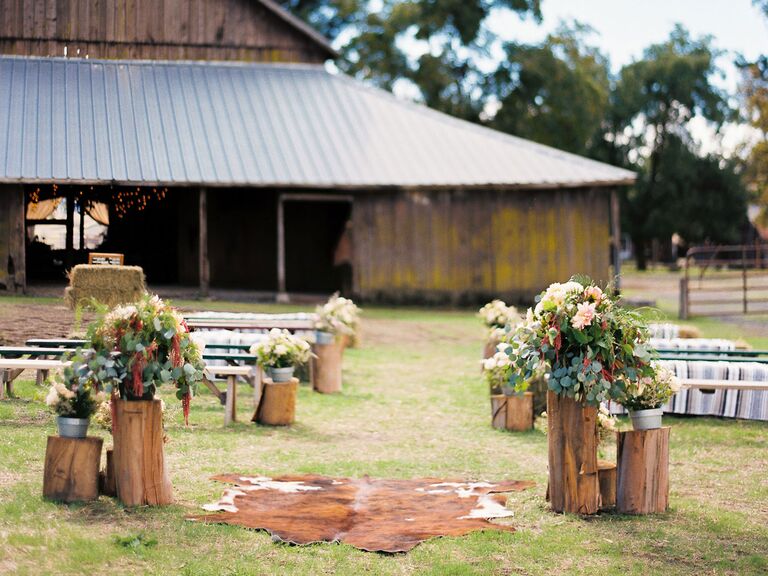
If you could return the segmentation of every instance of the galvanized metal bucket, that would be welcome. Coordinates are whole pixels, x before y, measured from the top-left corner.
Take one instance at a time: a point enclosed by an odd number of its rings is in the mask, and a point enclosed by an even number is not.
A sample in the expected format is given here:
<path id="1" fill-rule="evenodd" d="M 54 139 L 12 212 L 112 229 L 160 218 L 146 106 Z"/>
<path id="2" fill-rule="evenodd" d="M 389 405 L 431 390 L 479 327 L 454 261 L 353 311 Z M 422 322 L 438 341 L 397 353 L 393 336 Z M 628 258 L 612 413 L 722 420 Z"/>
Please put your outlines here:
<path id="1" fill-rule="evenodd" d="M 315 338 L 316 344 L 321 345 L 329 345 L 334 343 L 335 339 L 335 334 L 329 332 L 317 330 L 315 334 Z"/>
<path id="2" fill-rule="evenodd" d="M 59 416 L 57 416 L 57 424 L 59 432 L 59 436 L 71 438 L 86 438 L 88 428 L 90 422 L 89 418 L 74 418 Z"/>
<path id="3" fill-rule="evenodd" d="M 273 382 L 289 382 L 293 376 L 295 367 L 291 366 L 290 367 L 280 368 L 275 368 L 271 367 L 267 369 L 267 373 Z"/>
<path id="4" fill-rule="evenodd" d="M 662 417 L 663 411 L 660 407 L 655 409 L 648 409 L 644 410 L 630 411 L 630 415 L 634 431 L 635 430 L 644 430 L 657 429 L 662 427 Z"/>

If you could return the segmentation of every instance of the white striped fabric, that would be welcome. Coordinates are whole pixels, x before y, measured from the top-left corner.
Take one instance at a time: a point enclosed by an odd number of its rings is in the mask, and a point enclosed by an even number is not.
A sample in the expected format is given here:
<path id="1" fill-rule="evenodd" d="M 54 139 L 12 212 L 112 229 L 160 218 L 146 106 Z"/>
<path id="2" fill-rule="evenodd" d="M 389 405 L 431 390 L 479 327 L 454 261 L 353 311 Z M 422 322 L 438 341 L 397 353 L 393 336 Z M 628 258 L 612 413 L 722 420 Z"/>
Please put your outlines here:
<path id="1" fill-rule="evenodd" d="M 667 339 L 678 338 L 679 336 L 679 326 L 671 323 L 652 323 L 648 325 L 651 338 Z"/>
<path id="2" fill-rule="evenodd" d="M 736 390 L 720 389 L 712 391 L 697 389 L 682 389 L 663 408 L 665 413 L 713 416 L 751 420 L 768 421 L 768 390 Z M 768 381 L 768 365 L 748 362 L 741 363 L 722 361 L 684 361 L 664 361 L 660 362 L 675 372 L 677 377 L 683 379 L 693 379 L 735 381 Z M 624 414 L 625 410 L 619 405 L 612 402 L 609 408 L 612 414 Z"/>
<path id="3" fill-rule="evenodd" d="M 727 351 L 736 349 L 736 343 L 731 340 L 711 338 L 651 338 L 650 343 L 653 348 L 671 349 L 680 350 L 720 350 Z"/>

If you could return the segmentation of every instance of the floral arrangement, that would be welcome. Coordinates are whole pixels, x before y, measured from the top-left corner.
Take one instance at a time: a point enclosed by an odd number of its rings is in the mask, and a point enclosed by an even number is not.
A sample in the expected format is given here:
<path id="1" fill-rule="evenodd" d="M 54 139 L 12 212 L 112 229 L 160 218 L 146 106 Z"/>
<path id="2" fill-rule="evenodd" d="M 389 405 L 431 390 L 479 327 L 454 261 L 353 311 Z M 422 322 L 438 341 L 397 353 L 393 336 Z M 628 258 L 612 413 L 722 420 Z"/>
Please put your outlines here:
<path id="1" fill-rule="evenodd" d="M 483 306 L 479 311 L 478 315 L 483 321 L 488 328 L 495 329 L 503 329 L 508 326 L 513 326 L 519 322 L 521 318 L 516 308 L 512 306 L 507 306 L 502 300 L 496 299 Z"/>
<path id="2" fill-rule="evenodd" d="M 490 388 L 490 393 L 493 395 L 501 394 L 509 382 L 509 378 L 512 367 L 512 363 L 506 351 L 510 345 L 503 343 L 497 346 L 497 352 L 492 356 L 482 361 L 483 375 Z"/>
<path id="3" fill-rule="evenodd" d="M 557 283 L 551 285 L 536 298 L 537 303 L 534 309 L 528 309 L 525 321 L 518 326 L 509 340 L 511 347 L 508 351 L 513 366 L 509 382 L 519 390 L 524 390 L 534 378 L 548 378 L 548 389 L 594 406 L 611 399 L 621 402 L 625 396 L 629 383 L 654 374 L 646 325 L 638 313 L 618 306 L 610 292 L 604 291 L 587 277 L 578 276 L 563 284 Z"/>
<path id="4" fill-rule="evenodd" d="M 46 403 L 54 412 L 60 416 L 72 418 L 89 418 L 105 400 L 105 394 L 88 384 L 76 385 L 70 388 L 66 383 L 57 382 L 52 384 L 46 397 Z"/>
<path id="5" fill-rule="evenodd" d="M 79 349 L 72 358 L 71 377 L 81 383 L 91 383 L 120 398 L 130 400 L 148 400 L 153 398 L 158 387 L 166 383 L 173 382 L 176 388 L 176 397 L 182 401 L 185 423 L 188 423 L 190 402 L 197 383 L 202 380 L 204 366 L 199 346 L 190 336 L 188 327 L 179 312 L 166 304 L 157 296 L 147 294 L 134 304 L 117 307 L 104 314 L 89 326 L 87 337 L 90 349 Z"/>
<path id="6" fill-rule="evenodd" d="M 257 358 L 258 364 L 264 368 L 284 368 L 307 362 L 312 356 L 309 342 L 293 335 L 288 331 L 274 328 L 269 333 L 266 339 L 253 345 L 250 350 Z"/>
<path id="7" fill-rule="evenodd" d="M 654 373 L 649 376 L 645 376 L 632 383 L 628 388 L 626 398 L 622 401 L 622 405 L 629 410 L 642 410 L 659 408 L 668 402 L 673 395 L 680 390 L 680 382 L 671 370 L 662 366 L 657 366 Z"/>
<path id="8" fill-rule="evenodd" d="M 358 328 L 360 312 L 360 308 L 354 304 L 352 300 L 342 297 L 336 292 L 325 304 L 316 308 L 317 319 L 315 325 L 316 330 L 342 335 L 354 336 Z"/>

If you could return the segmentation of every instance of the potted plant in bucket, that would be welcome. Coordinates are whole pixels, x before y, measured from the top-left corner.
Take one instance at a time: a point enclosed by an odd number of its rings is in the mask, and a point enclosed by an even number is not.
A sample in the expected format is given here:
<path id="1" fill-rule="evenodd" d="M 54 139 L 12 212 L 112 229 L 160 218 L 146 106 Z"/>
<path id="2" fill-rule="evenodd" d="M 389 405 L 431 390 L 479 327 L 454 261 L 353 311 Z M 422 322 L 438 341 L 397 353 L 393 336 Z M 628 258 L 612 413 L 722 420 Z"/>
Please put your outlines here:
<path id="1" fill-rule="evenodd" d="M 490 388 L 492 425 L 495 428 L 516 431 L 523 431 L 533 429 L 533 394 L 525 390 L 516 390 L 509 382 L 509 378 L 512 367 L 511 361 L 506 351 L 510 345 L 503 343 L 497 346 L 497 352 L 489 358 L 483 360 L 483 375 Z"/>
<path id="2" fill-rule="evenodd" d="M 521 318 L 516 308 L 512 306 L 507 306 L 502 300 L 496 299 L 483 306 L 478 312 L 478 315 L 483 321 L 488 330 L 483 356 L 484 359 L 491 357 L 497 352 L 496 348 L 498 344 L 502 343 L 510 330 L 520 322 Z"/>
<path id="3" fill-rule="evenodd" d="M 86 382 L 81 383 L 72 378 L 72 368 L 66 367 L 64 376 L 65 383 L 56 382 L 51 385 L 45 402 L 57 415 L 57 424 L 59 436 L 70 438 L 86 438 L 91 416 L 95 413 L 100 403 L 104 401 L 105 397 L 104 393 L 97 390 L 92 383 Z"/>
<path id="4" fill-rule="evenodd" d="M 587 514 L 597 513 L 599 507 L 597 406 L 603 401 L 624 399 L 628 383 L 653 374 L 650 358 L 647 327 L 638 313 L 618 306 L 610 290 L 604 291 L 586 276 L 574 276 L 569 282 L 552 284 L 536 298 L 536 307 L 528 310 L 525 321 L 516 329 L 510 340 L 509 354 L 513 365 L 509 382 L 521 390 L 534 378 L 546 378 L 549 390 L 547 396 L 549 460 L 549 493 L 553 510 Z"/>
<path id="5" fill-rule="evenodd" d="M 342 297 L 335 292 L 325 304 L 316 308 L 317 319 L 315 325 L 316 331 L 315 340 L 318 345 L 326 345 L 333 344 L 337 338 L 350 339 L 355 338 L 359 321 L 360 310 L 352 300 Z"/>
<path id="6" fill-rule="evenodd" d="M 267 338 L 253 345 L 249 351 L 256 356 L 258 364 L 262 367 L 273 382 L 287 382 L 292 379 L 296 365 L 306 362 L 311 358 L 311 349 L 309 343 L 302 339 L 293 335 L 288 331 L 275 328 L 269 332 Z"/>
<path id="7" fill-rule="evenodd" d="M 657 366 L 654 373 L 632 382 L 628 388 L 626 397 L 622 402 L 623 406 L 628 410 L 634 430 L 648 430 L 661 428 L 662 424 L 663 405 L 667 403 L 674 394 L 680 390 L 680 383 L 672 371 L 662 366 Z"/>

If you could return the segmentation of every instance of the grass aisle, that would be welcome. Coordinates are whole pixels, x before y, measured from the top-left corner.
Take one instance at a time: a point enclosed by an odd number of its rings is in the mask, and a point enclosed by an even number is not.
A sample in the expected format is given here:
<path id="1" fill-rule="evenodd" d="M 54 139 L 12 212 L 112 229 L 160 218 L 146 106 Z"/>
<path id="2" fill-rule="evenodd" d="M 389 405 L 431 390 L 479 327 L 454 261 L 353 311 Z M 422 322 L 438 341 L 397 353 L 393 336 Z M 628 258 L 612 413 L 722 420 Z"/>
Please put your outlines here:
<path id="1" fill-rule="evenodd" d="M 548 513 L 543 497 L 546 481 L 546 438 L 539 432 L 512 435 L 490 429 L 488 395 L 479 375 L 482 328 L 471 313 L 397 310 L 366 310 L 362 347 L 346 351 L 343 395 L 328 397 L 300 388 L 296 425 L 288 429 L 269 429 L 251 425 L 250 391 L 240 387 L 239 424 L 222 429 L 223 410 L 209 393 L 194 399 L 190 430 L 181 426 L 181 414 L 169 392 L 165 394 L 173 411 L 166 451 L 178 504 L 164 509 L 125 510 L 106 497 L 90 505 L 58 505 L 43 501 L 40 495 L 46 435 L 55 433 L 54 420 L 42 402 L 44 393 L 28 381 L 16 387 L 20 399 L 0 403 L 0 573 L 37 574 L 398 574 L 765 574 L 768 569 L 768 425 L 709 419 L 666 419 L 673 427 L 671 453 L 672 511 L 661 516 L 641 518 L 607 515 L 586 520 Z M 511 498 L 517 534 L 482 532 L 465 537 L 431 540 L 406 555 L 389 556 L 360 552 L 345 545 L 286 546 L 273 543 L 268 534 L 227 526 L 207 526 L 184 521 L 184 514 L 199 512 L 199 505 L 216 500 L 224 487 L 208 478 L 222 472 L 277 474 L 307 472 L 341 476 L 420 477 L 535 480 L 538 486 Z"/>

